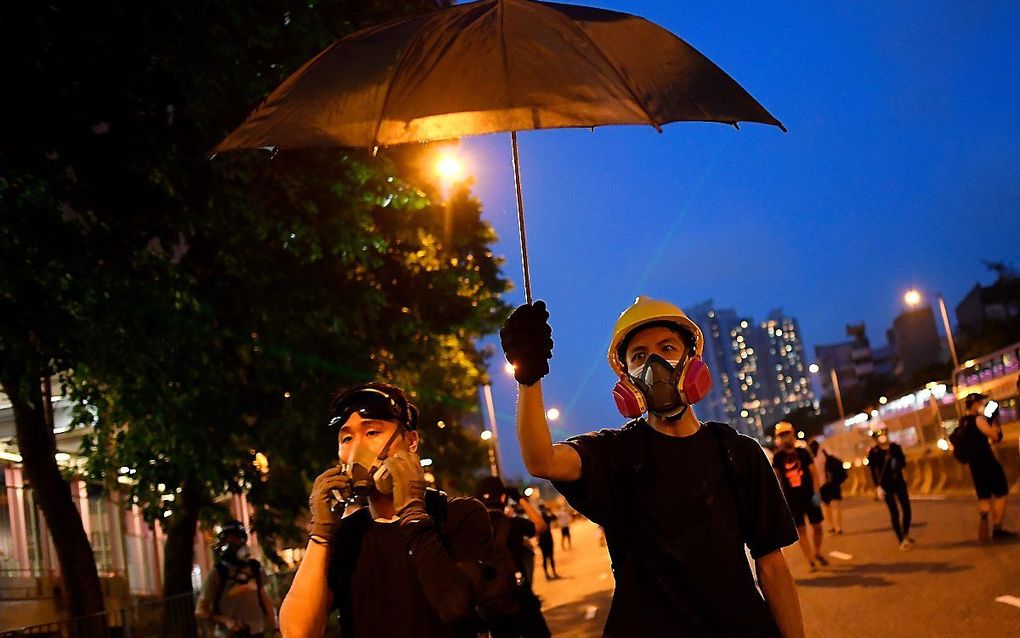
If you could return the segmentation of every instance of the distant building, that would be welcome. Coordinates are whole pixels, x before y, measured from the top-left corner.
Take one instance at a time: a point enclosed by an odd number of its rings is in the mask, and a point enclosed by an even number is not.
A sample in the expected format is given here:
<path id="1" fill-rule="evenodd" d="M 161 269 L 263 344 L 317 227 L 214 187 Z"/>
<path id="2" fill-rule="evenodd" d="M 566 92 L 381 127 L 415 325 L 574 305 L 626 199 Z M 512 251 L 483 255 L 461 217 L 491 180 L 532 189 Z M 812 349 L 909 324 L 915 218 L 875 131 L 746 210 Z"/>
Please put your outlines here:
<path id="1" fill-rule="evenodd" d="M 698 404 L 697 411 L 700 418 L 727 422 L 743 433 L 763 440 L 772 425 L 794 409 L 811 406 L 813 401 L 806 370 L 803 345 L 798 322 L 779 310 L 772 311 L 766 321 L 758 323 L 749 317 L 740 317 L 734 310 L 715 308 L 713 300 L 686 309 L 688 314 L 701 328 L 706 337 L 703 358 L 713 372 L 713 387 L 709 395 Z"/>
<path id="2" fill-rule="evenodd" d="M 904 380 L 910 380 L 916 372 L 932 365 L 940 363 L 944 360 L 940 338 L 936 328 L 934 314 L 930 304 L 921 307 L 905 311 L 895 318 L 891 332 L 892 337 L 891 344 L 897 355 L 898 360 L 897 373 Z"/>
<path id="3" fill-rule="evenodd" d="M 846 333 L 850 340 L 833 344 L 816 346 L 815 351 L 816 360 L 819 366 L 819 380 L 825 396 L 834 397 L 832 383 L 832 371 L 835 370 L 841 391 L 845 391 L 860 385 L 877 372 L 876 351 L 872 349 L 866 333 L 866 325 L 862 323 L 846 325 Z"/>
<path id="4" fill-rule="evenodd" d="M 736 314 L 733 310 L 715 308 L 712 299 L 687 309 L 687 313 L 696 324 L 702 329 L 705 339 L 703 358 L 713 374 L 713 385 L 709 395 L 698 404 L 697 410 L 699 417 L 704 419 L 736 424 L 739 401 L 739 386 L 736 382 L 736 372 L 732 353 L 730 333 L 738 322 Z"/>
<path id="5" fill-rule="evenodd" d="M 804 354 L 804 348 L 799 326 L 797 320 L 784 314 L 780 308 L 772 311 L 765 322 L 760 325 L 761 334 L 764 344 L 761 357 L 765 364 L 761 367 L 768 372 L 764 376 L 764 396 L 768 398 L 763 417 L 767 426 L 779 421 L 788 413 L 799 408 L 811 406 L 813 401 Z"/>
<path id="6" fill-rule="evenodd" d="M 1007 322 L 1020 316 L 1020 276 L 1004 271 L 991 286 L 982 286 L 977 283 L 955 308 L 959 331 L 973 335 L 981 334 L 988 323 Z"/>

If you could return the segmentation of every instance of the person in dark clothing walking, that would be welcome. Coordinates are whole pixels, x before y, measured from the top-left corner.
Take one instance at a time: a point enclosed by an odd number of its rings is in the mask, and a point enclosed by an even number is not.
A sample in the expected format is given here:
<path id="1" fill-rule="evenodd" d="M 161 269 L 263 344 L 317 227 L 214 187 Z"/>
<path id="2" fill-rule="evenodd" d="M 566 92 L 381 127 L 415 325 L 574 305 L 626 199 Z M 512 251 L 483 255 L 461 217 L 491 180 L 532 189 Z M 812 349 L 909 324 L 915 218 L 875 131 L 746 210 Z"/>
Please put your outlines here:
<path id="1" fill-rule="evenodd" d="M 969 436 L 972 449 L 969 465 L 979 504 L 979 541 L 986 542 L 991 538 L 999 540 L 1016 537 L 1016 533 L 1003 528 L 1009 487 L 1003 468 L 992 450 L 991 443 L 999 443 L 1003 437 L 1002 429 L 998 422 L 998 410 L 993 405 L 994 411 L 986 415 L 989 399 L 985 394 L 973 393 L 965 398 L 965 415 L 961 418 L 959 427 L 973 429 Z M 992 530 L 989 530 L 989 515 L 992 515 Z"/>
<path id="2" fill-rule="evenodd" d="M 541 611 L 541 602 L 534 594 L 525 555 L 526 540 L 546 531 L 547 525 L 542 516 L 516 488 L 506 488 L 499 477 L 491 476 L 481 480 L 476 488 L 475 495 L 485 506 L 488 511 L 493 531 L 494 558 L 493 566 L 496 572 L 490 579 L 492 583 L 481 602 L 491 638 L 549 638 L 550 632 Z M 510 504 L 519 506 L 528 518 L 507 515 L 506 508 Z M 513 573 L 500 574 L 501 569 Z"/>
<path id="3" fill-rule="evenodd" d="M 444 493 L 428 489 L 416 450 L 419 442 L 417 410 L 402 389 L 385 383 L 368 383 L 342 393 L 333 402 L 329 427 L 337 438 L 340 464 L 328 469 L 315 479 L 309 501 L 309 541 L 303 559 L 280 611 L 280 625 L 285 636 L 322 636 L 332 609 L 339 611 L 340 635 L 346 638 L 358 636 L 476 638 L 478 627 L 477 607 L 484 580 L 484 569 L 492 557 L 492 531 L 484 505 L 472 498 L 447 498 Z"/>
<path id="4" fill-rule="evenodd" d="M 892 527 L 902 550 L 909 549 L 914 543 L 910 533 L 912 513 L 907 486 L 903 473 L 907 463 L 902 448 L 898 443 L 890 442 L 886 428 L 871 432 L 877 442 L 868 453 L 868 465 L 878 498 L 884 499 L 890 513 Z"/>
<path id="5" fill-rule="evenodd" d="M 560 578 L 556 570 L 554 554 L 554 542 L 552 532 L 552 523 L 556 520 L 556 516 L 543 504 L 540 504 L 539 509 L 545 525 L 545 530 L 538 534 L 538 542 L 540 550 L 542 554 L 543 570 L 547 581 Z"/>
<path id="6" fill-rule="evenodd" d="M 609 363 L 619 381 L 613 393 L 619 410 L 630 422 L 621 427 L 576 436 L 553 445 L 540 380 L 548 373 L 553 344 L 544 301 L 518 307 L 507 320 L 499 336 L 518 383 L 517 429 L 524 463 L 531 476 L 549 479 L 575 510 L 604 529 L 616 585 L 603 636 L 683 635 L 688 637 L 801 638 L 804 633 L 796 586 L 782 549 L 797 541 L 796 530 L 778 483 L 759 444 L 722 423 L 700 423 L 692 406 L 708 393 L 712 376 L 701 358 L 705 336 L 680 308 L 667 302 L 640 297 L 616 322 L 608 354 Z M 759 591 L 744 549 L 749 548 L 761 587 Z"/>
<path id="7" fill-rule="evenodd" d="M 775 425 L 774 434 L 778 445 L 773 457 L 773 466 L 792 514 L 799 536 L 799 544 L 808 562 L 810 571 L 817 571 L 819 564 L 828 566 L 828 561 L 821 552 L 823 537 L 822 523 L 823 517 L 818 490 L 822 482 L 812 456 L 808 449 L 797 446 L 794 429 L 791 423 L 783 421 Z M 809 541 L 806 531 L 805 518 L 811 526 L 813 539 Z"/>

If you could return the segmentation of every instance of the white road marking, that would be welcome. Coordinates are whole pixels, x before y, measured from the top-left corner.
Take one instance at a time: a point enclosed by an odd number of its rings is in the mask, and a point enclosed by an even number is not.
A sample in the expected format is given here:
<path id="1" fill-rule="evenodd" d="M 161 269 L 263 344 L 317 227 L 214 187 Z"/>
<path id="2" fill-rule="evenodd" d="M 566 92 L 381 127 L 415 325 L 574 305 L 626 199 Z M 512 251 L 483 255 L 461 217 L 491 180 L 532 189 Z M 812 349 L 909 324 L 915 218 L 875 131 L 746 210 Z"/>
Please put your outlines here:
<path id="1" fill-rule="evenodd" d="M 1009 595 L 1004 595 L 994 599 L 998 602 L 1014 606 L 1020 608 L 1020 597 Z"/>
<path id="2" fill-rule="evenodd" d="M 853 559 L 853 555 L 837 551 L 832 551 L 828 553 L 831 557 L 836 558 L 842 560 L 846 560 L 848 561 Z"/>
<path id="3" fill-rule="evenodd" d="M 587 606 L 585 613 L 585 620 L 592 620 L 596 615 L 598 610 L 598 606 Z"/>

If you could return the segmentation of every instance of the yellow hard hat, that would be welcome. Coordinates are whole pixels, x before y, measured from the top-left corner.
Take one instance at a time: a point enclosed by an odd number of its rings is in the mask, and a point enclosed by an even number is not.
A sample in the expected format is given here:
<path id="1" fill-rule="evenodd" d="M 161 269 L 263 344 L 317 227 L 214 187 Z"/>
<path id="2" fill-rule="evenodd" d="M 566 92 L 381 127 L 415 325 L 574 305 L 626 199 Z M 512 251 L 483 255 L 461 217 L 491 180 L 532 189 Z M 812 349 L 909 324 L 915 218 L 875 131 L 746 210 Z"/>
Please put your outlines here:
<path id="1" fill-rule="evenodd" d="M 618 350 L 620 346 L 631 333 L 642 326 L 650 323 L 662 321 L 670 321 L 693 334 L 695 353 L 701 357 L 704 346 L 704 338 L 701 329 L 678 307 L 668 302 L 652 299 L 646 296 L 640 296 L 620 316 L 615 325 L 612 340 L 608 353 L 609 364 L 616 374 L 623 375 L 626 368 L 619 357 Z"/>
<path id="2" fill-rule="evenodd" d="M 774 435 L 778 437 L 781 434 L 789 432 L 790 433 L 794 433 L 794 427 L 790 422 L 782 421 L 777 423 L 775 427 Z"/>

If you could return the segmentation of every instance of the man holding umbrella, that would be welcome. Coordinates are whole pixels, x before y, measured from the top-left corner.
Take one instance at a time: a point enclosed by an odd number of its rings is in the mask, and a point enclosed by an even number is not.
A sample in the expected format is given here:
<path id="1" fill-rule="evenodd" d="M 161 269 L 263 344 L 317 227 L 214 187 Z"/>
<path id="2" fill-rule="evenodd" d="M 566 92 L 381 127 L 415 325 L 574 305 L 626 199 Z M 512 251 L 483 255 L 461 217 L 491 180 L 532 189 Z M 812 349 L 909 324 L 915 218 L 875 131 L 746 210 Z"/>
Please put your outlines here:
<path id="1" fill-rule="evenodd" d="M 674 304 L 641 297 L 621 315 L 614 329 L 608 362 L 621 379 L 613 393 L 623 416 L 633 419 L 623 427 L 581 435 L 553 445 L 545 414 L 540 379 L 547 374 L 553 346 L 544 302 L 522 305 L 510 316 L 501 332 L 502 347 L 519 383 L 518 432 L 524 461 L 531 475 L 550 479 L 574 508 L 604 528 L 617 584 L 604 632 L 606 636 L 652 635 L 663 631 L 692 636 L 803 636 L 803 625 L 795 585 L 781 548 L 797 542 L 796 530 L 776 478 L 758 443 L 723 424 L 699 422 L 691 406 L 704 396 L 711 384 L 710 373 L 700 357 L 704 342 L 701 330 Z M 745 555 L 745 544 L 755 561 L 760 594 Z"/>

